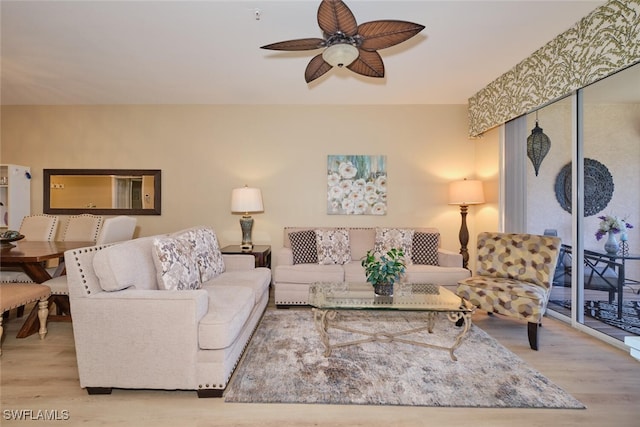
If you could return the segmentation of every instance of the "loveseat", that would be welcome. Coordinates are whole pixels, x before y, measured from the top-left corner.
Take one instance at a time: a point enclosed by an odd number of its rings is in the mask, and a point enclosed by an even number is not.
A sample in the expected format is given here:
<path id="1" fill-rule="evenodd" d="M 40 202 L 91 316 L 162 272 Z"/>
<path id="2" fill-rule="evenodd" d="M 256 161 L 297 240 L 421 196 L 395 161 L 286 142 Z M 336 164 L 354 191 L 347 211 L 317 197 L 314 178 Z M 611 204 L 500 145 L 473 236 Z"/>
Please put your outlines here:
<path id="1" fill-rule="evenodd" d="M 196 390 L 199 397 L 220 397 L 267 305 L 271 275 L 268 268 L 256 268 L 254 257 L 250 255 L 221 255 L 215 232 L 207 227 L 196 227 L 171 234 L 140 238 L 112 245 L 95 246 L 67 251 L 65 255 L 73 327 L 80 384 L 90 394 L 109 394 L 113 388 L 135 389 Z"/>
<path id="2" fill-rule="evenodd" d="M 363 227 L 348 228 L 332 227 L 284 227 L 283 248 L 276 251 L 276 265 L 273 273 L 274 297 L 277 307 L 308 304 L 309 285 L 316 282 L 366 282 L 365 270 L 361 265 L 361 260 L 370 249 L 382 250 L 400 246 L 405 251 L 406 273 L 403 280 L 409 283 L 433 283 L 442 285 L 455 292 L 458 281 L 470 277 L 470 271 L 462 267 L 462 255 L 440 248 L 440 234 L 437 228 L 409 228 Z"/>

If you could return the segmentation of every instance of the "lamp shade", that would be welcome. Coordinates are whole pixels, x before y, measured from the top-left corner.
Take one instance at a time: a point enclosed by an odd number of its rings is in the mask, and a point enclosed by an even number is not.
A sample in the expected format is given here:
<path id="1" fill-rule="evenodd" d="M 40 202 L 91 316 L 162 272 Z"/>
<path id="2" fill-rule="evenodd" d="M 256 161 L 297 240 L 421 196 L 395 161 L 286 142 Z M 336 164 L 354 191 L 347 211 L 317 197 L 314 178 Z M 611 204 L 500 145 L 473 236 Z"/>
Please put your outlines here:
<path id="1" fill-rule="evenodd" d="M 527 140 L 527 155 L 531 161 L 534 167 L 535 175 L 538 176 L 540 166 L 544 158 L 549 153 L 551 142 L 548 136 L 543 133 L 543 129 L 538 126 L 538 121 L 536 120 L 535 126 Z"/>
<path id="2" fill-rule="evenodd" d="M 476 180 L 465 180 L 456 181 L 449 184 L 449 204 L 462 205 L 466 205 L 481 204 L 485 202 L 483 187 L 482 181 Z"/>
<path id="3" fill-rule="evenodd" d="M 261 192 L 261 190 L 257 188 L 250 188 L 246 186 L 245 187 L 233 189 L 231 199 L 231 211 L 234 213 L 242 213 L 261 212 L 264 210 Z"/>
<path id="4" fill-rule="evenodd" d="M 359 55 L 358 49 L 353 45 L 346 43 L 338 43 L 330 46 L 325 49 L 322 54 L 323 60 L 333 66 L 341 67 L 350 65 Z"/>

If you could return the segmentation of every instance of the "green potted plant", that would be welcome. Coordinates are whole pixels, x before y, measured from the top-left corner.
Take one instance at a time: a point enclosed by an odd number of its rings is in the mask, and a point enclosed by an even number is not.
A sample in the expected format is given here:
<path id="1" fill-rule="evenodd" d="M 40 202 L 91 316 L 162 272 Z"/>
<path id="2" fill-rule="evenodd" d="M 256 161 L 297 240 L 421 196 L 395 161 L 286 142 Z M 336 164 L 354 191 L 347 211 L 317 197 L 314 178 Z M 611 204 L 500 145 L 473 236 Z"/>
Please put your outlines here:
<path id="1" fill-rule="evenodd" d="M 375 294 L 383 296 L 393 296 L 393 284 L 400 279 L 405 272 L 406 267 L 404 261 L 404 252 L 400 249 L 396 248 L 392 248 L 385 254 L 377 256 L 376 252 L 371 250 L 367 252 L 366 256 L 362 259 L 361 264 L 365 269 L 367 281 L 373 285 Z"/>

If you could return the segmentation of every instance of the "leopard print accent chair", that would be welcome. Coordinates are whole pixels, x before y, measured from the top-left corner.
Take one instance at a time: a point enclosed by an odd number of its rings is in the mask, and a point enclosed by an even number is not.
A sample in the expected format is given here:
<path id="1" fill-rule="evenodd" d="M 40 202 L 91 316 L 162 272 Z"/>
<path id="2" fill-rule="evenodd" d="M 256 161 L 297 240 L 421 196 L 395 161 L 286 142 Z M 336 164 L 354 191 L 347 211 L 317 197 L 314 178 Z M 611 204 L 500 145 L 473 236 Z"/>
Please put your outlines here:
<path id="1" fill-rule="evenodd" d="M 513 234 L 490 232 L 483 232 L 478 235 L 478 244 L 476 273 L 471 277 L 458 282 L 457 294 L 482 310 L 522 319 L 528 322 L 529 344 L 534 351 L 538 349 L 537 330 L 547 306 L 561 243 L 560 239 L 556 237 L 526 234 Z"/>

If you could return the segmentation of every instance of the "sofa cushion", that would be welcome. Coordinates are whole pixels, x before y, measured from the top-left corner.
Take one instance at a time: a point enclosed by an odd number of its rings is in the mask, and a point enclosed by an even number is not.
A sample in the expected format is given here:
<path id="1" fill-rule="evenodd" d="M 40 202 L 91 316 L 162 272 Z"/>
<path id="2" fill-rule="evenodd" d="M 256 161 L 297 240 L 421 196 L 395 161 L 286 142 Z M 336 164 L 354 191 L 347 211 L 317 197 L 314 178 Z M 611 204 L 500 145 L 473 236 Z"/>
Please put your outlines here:
<path id="1" fill-rule="evenodd" d="M 344 281 L 351 283 L 362 283 L 366 282 L 366 277 L 365 270 L 360 261 L 355 260 L 350 262 L 343 265 L 344 271 Z"/>
<path id="2" fill-rule="evenodd" d="M 105 291 L 117 291 L 129 288 L 148 290 L 158 290 L 156 271 L 153 259 L 153 239 L 149 237 L 123 242 L 98 250 L 93 259 L 93 266 L 101 288 Z"/>
<path id="3" fill-rule="evenodd" d="M 349 228 L 350 244 L 351 254 L 352 260 L 358 261 L 362 259 L 366 256 L 366 253 L 375 247 L 375 228 L 362 228 Z"/>
<path id="4" fill-rule="evenodd" d="M 201 319 L 198 325 L 198 342 L 201 349 L 208 350 L 225 349 L 234 343 L 251 314 L 254 304 L 254 293 L 252 289 L 239 286 L 208 286 L 204 288 L 209 296 L 209 305 L 207 314 Z"/>
<path id="5" fill-rule="evenodd" d="M 290 283 L 309 284 L 317 282 L 340 282 L 344 281 L 344 270 L 342 265 L 330 265 L 308 264 L 299 264 L 297 265 L 278 265 L 273 274 L 274 283 Z"/>
<path id="6" fill-rule="evenodd" d="M 415 232 L 413 237 L 412 250 L 412 261 L 414 264 L 431 265 L 438 265 L 438 251 L 439 233 L 429 233 Z"/>
<path id="7" fill-rule="evenodd" d="M 390 249 L 397 248 L 402 250 L 404 254 L 405 264 L 412 264 L 412 252 L 414 229 L 387 228 L 376 228 L 375 251 L 379 256 L 385 255 Z"/>
<path id="8" fill-rule="evenodd" d="M 412 264 L 407 267 L 404 278 L 407 283 L 431 283 L 446 286 L 451 286 L 456 287 L 459 281 L 470 277 L 471 273 L 469 270 L 461 267 L 446 267 L 430 265 Z"/>
<path id="9" fill-rule="evenodd" d="M 253 290 L 255 298 L 256 305 L 267 292 L 268 295 L 268 289 L 270 285 L 271 277 L 270 270 L 266 268 L 255 268 L 250 270 L 236 271 L 227 271 L 223 274 L 219 275 L 212 279 L 206 282 L 203 282 L 203 287 L 206 288 L 210 286 L 235 286 L 248 288 Z"/>
<path id="10" fill-rule="evenodd" d="M 201 287 L 200 274 L 194 248 L 188 237 L 185 236 L 181 237 L 160 237 L 154 239 L 154 261 L 156 265 L 157 275 L 157 279 L 160 289 L 173 290 L 198 289 Z"/>
<path id="11" fill-rule="evenodd" d="M 314 230 L 305 230 L 296 232 L 289 233 L 289 237 L 293 258 L 293 264 L 318 263 L 318 254 L 316 238 L 316 234 Z"/>
<path id="12" fill-rule="evenodd" d="M 337 229 L 327 230 L 315 229 L 316 238 L 318 263 L 323 265 L 336 264 L 343 264 L 349 262 L 351 259 L 349 236 L 349 232 L 345 229 Z"/>

